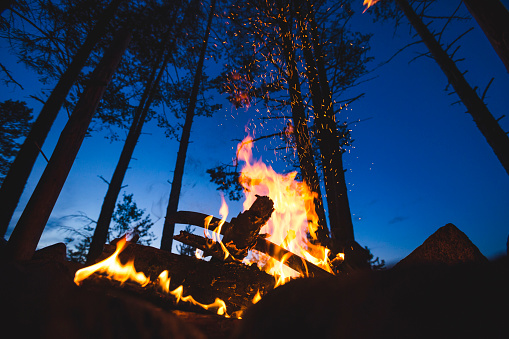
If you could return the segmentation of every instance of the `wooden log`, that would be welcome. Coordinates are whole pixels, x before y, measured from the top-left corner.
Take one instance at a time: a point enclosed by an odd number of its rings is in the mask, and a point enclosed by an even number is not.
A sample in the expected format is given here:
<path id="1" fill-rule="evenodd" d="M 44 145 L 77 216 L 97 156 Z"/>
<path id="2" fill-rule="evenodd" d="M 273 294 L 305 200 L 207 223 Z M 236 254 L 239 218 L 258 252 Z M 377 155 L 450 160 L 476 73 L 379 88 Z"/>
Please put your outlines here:
<path id="1" fill-rule="evenodd" d="M 206 214 L 197 212 L 189 211 L 179 211 L 168 217 L 172 223 L 185 224 L 197 226 L 204 228 L 205 226 L 205 219 L 210 216 Z M 214 230 L 216 225 L 220 222 L 220 218 L 212 217 L 210 224 L 208 228 L 212 231 Z M 226 230 L 228 230 L 231 226 L 229 222 L 225 222 L 222 227 L 219 233 L 224 234 Z"/>
<path id="2" fill-rule="evenodd" d="M 137 271 L 142 272 L 152 281 L 156 281 L 160 273 L 165 270 L 169 270 L 170 284 L 170 290 L 174 290 L 182 284 L 185 295 L 192 295 L 195 300 L 204 304 L 213 303 L 216 297 L 221 299 L 226 303 L 228 313 L 246 309 L 252 304 L 252 300 L 258 291 L 263 295 L 273 288 L 275 282 L 273 277 L 261 271 L 257 267 L 240 264 L 234 262 L 224 263 L 220 261 L 205 261 L 189 256 L 182 256 L 148 246 L 136 244 L 129 244 L 118 257 L 124 264 L 130 259 L 134 260 L 134 265 Z M 112 254 L 115 250 L 114 246 L 106 245 L 105 250 L 98 260 L 102 260 Z"/>
<path id="3" fill-rule="evenodd" d="M 227 261 L 238 261 L 247 256 L 249 250 L 253 248 L 270 256 L 279 261 L 285 259 L 285 264 L 305 276 L 318 277 L 331 275 L 329 272 L 269 241 L 259 234 L 261 228 L 269 219 L 274 209 L 272 200 L 267 197 L 256 196 L 257 198 L 249 210 L 241 213 L 229 223 L 225 221 L 219 233 L 224 235 L 222 241 L 231 256 L 226 257 Z M 201 237 L 182 231 L 179 235 L 173 236 L 176 240 L 204 251 L 204 256 L 210 256 L 225 261 L 225 253 L 219 244 Z M 178 223 L 189 224 L 205 227 L 205 218 L 209 217 L 208 215 L 196 212 L 186 211 L 180 211 L 170 216 L 172 222 Z M 220 220 L 213 217 L 208 228 L 213 231 Z"/>
<path id="4" fill-rule="evenodd" d="M 254 249 L 264 253 L 281 262 L 284 258 L 284 264 L 305 276 L 314 277 L 325 277 L 332 276 L 332 274 L 319 267 L 299 256 L 277 245 L 262 237 L 258 237 Z"/>
<path id="5" fill-rule="evenodd" d="M 241 213 L 230 221 L 230 226 L 224 233 L 223 242 L 231 255 L 238 259 L 241 259 L 248 255 L 248 251 L 256 244 L 260 230 L 269 220 L 274 210 L 274 203 L 269 197 L 256 195 L 257 198 L 249 209 Z"/>
<path id="6" fill-rule="evenodd" d="M 143 298 L 123 293 L 121 289 L 104 289 L 97 286 L 90 289 L 76 286 L 66 266 L 62 262 L 40 259 L 20 263 L 4 260 L 0 261 L 0 270 L 5 278 L 0 280 L 0 297 L 3 311 L 0 324 L 5 337 L 28 338 L 68 338 L 79 339 L 92 338 L 96 339 L 117 338 L 184 338 L 203 339 L 210 338 L 194 327 L 203 328 L 213 334 L 220 331 L 225 334 L 222 338 L 229 338 L 228 327 L 232 329 L 238 322 L 231 319 L 224 319 L 214 314 L 199 314 L 198 318 L 210 318 L 216 321 L 219 326 L 204 328 L 199 322 L 185 319 L 179 319 L 180 315 L 156 305 Z"/>
<path id="7" fill-rule="evenodd" d="M 299 256 L 269 241 L 262 236 L 258 236 L 253 249 L 266 254 L 279 261 L 284 260 L 284 264 L 305 276 L 314 277 L 322 277 L 331 276 L 331 274 L 319 267 Z M 174 239 L 191 246 L 201 249 L 204 253 L 204 257 L 211 256 L 217 259 L 228 262 L 233 261 L 240 261 L 229 256 L 226 258 L 223 250 L 219 244 L 208 239 L 183 231 L 178 235 L 174 236 Z"/>
<path id="8" fill-rule="evenodd" d="M 203 257 L 211 256 L 222 261 L 229 262 L 235 260 L 230 256 L 226 256 L 225 251 L 221 248 L 220 244 L 216 242 L 211 239 L 201 237 L 191 233 L 185 231 L 181 231 L 179 235 L 176 235 L 172 238 L 174 239 L 188 245 L 203 251 Z"/>

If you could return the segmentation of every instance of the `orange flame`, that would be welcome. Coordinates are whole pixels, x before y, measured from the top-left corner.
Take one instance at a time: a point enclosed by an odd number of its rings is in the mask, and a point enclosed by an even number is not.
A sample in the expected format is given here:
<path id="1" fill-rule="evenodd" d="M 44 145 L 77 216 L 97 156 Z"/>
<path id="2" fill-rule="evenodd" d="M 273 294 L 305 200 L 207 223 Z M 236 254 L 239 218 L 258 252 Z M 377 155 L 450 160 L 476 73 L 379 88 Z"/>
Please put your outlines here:
<path id="1" fill-rule="evenodd" d="M 308 240 L 308 236 L 315 240 L 318 223 L 318 217 L 315 211 L 314 201 L 316 194 L 309 189 L 305 183 L 295 180 L 296 171 L 285 175 L 278 174 L 269 166 L 260 161 L 252 162 L 252 139 L 248 135 L 238 147 L 238 159 L 245 162 L 241 173 L 240 180 L 243 186 L 246 197 L 244 204 L 244 209 L 249 208 L 256 199 L 256 195 L 264 195 L 269 197 L 273 200 L 275 209 L 270 220 L 259 232 L 269 234 L 268 240 L 322 268 L 332 273 L 329 263 L 328 257 L 329 249 L 312 243 Z M 307 272 L 296 272 L 283 265 L 283 263 L 274 263 L 272 259 L 261 253 L 256 253 L 251 257 L 244 261 L 255 262 L 277 278 L 276 286 L 283 284 L 293 276 L 303 275 L 307 277 Z"/>
<path id="2" fill-rule="evenodd" d="M 164 292 L 168 293 L 176 297 L 177 303 L 181 300 L 185 302 L 188 302 L 201 307 L 207 310 L 213 308 L 217 308 L 216 314 L 220 315 L 224 315 L 226 317 L 230 317 L 226 312 L 226 306 L 223 300 L 216 298 L 214 303 L 208 304 L 203 304 L 196 301 L 191 295 L 183 296 L 183 286 L 181 285 L 174 290 L 172 292 L 169 287 L 170 283 L 170 277 L 167 275 L 169 274 L 167 270 L 164 270 L 158 277 L 157 282 Z"/>
<path id="3" fill-rule="evenodd" d="M 137 272 L 131 259 L 126 265 L 122 264 L 118 258 L 118 255 L 124 250 L 127 245 L 126 237 L 124 237 L 117 242 L 116 251 L 108 258 L 95 264 L 84 268 L 77 271 L 75 275 L 74 282 L 78 285 L 85 279 L 94 273 L 104 273 L 113 280 L 123 283 L 128 280 L 134 281 L 142 286 L 146 286 L 150 282 L 149 278 L 145 276 L 143 272 Z"/>
<path id="4" fill-rule="evenodd" d="M 220 208 L 219 214 L 220 214 L 222 218 L 219 222 L 215 229 L 212 231 L 212 235 L 210 235 L 209 230 L 209 226 L 211 221 L 213 217 L 212 215 L 207 216 L 204 220 L 204 234 L 205 238 L 210 239 L 215 242 L 219 243 L 224 253 L 224 261 L 231 255 L 223 243 L 220 235 L 222 227 L 226 221 L 227 216 L 229 211 L 223 195 L 221 195 L 222 200 L 222 204 Z M 198 259 L 200 255 L 198 251 L 194 254 Z"/>
<path id="5" fill-rule="evenodd" d="M 109 257 L 93 265 L 81 269 L 76 272 L 74 282 L 78 285 L 94 273 L 101 273 L 106 274 L 108 278 L 118 281 L 122 283 L 129 280 L 138 283 L 143 287 L 149 284 L 150 280 L 144 273 L 136 271 L 133 260 L 128 261 L 125 265 L 120 262 L 119 255 L 125 248 L 128 245 L 125 237 L 117 242 L 116 251 Z M 215 299 L 214 303 L 208 304 L 203 304 L 196 301 L 191 295 L 183 296 L 183 286 L 181 285 L 172 291 L 169 288 L 170 283 L 169 272 L 166 270 L 161 273 L 157 279 L 157 283 L 162 289 L 165 292 L 175 296 L 177 304 L 179 301 L 188 302 L 201 307 L 207 310 L 212 309 L 217 309 L 216 314 L 230 317 L 226 311 L 226 306 L 224 301 L 218 298 Z"/>
<path id="6" fill-rule="evenodd" d="M 368 8 L 369 9 L 372 6 L 376 4 L 376 3 L 380 1 L 381 0 L 364 0 L 363 5 L 363 6 L 367 6 L 366 7 L 363 12 L 364 14 Z"/>

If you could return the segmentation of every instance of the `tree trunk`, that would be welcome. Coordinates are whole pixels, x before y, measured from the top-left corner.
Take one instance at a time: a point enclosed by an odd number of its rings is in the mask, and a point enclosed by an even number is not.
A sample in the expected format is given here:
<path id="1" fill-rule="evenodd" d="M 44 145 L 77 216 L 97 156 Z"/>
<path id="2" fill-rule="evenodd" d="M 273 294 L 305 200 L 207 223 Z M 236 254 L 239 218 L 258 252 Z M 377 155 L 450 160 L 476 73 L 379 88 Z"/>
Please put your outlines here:
<path id="1" fill-rule="evenodd" d="M 140 135 L 148 112 L 155 95 L 159 83 L 172 53 L 173 46 L 168 50 L 160 68 L 159 72 L 156 77 L 157 70 L 165 51 L 166 43 L 167 39 L 164 39 L 162 48 L 146 86 L 145 90 L 138 106 L 118 162 L 107 190 L 90 246 L 89 252 L 87 256 L 87 265 L 94 263 L 96 258 L 102 253 L 104 244 L 106 243 L 109 230 L 109 226 L 114 212 L 116 201 L 121 190 L 123 181 Z"/>
<path id="2" fill-rule="evenodd" d="M 20 149 L 7 174 L 0 189 L 0 202 L 2 206 L 0 210 L 0 236 L 4 237 L 8 227 L 40 150 L 63 103 L 69 91 L 76 80 L 93 48 L 104 34 L 107 25 L 111 20 L 115 12 L 122 0 L 114 0 L 109 4 L 93 29 L 88 35 L 85 41 L 74 57 L 70 65 L 60 79 L 47 100 Z"/>
<path id="3" fill-rule="evenodd" d="M 484 32 L 509 73 L 509 10 L 504 6 L 500 0 L 485 0 L 481 1 L 475 0 L 463 0 L 463 2 Z"/>
<path id="4" fill-rule="evenodd" d="M 303 51 L 306 64 L 307 75 L 310 83 L 310 88 L 315 114 L 315 125 L 317 130 L 319 146 L 321 154 L 329 216 L 331 232 L 333 239 L 335 252 L 343 251 L 343 245 L 354 241 L 353 223 L 352 223 L 342 159 L 342 150 L 340 144 L 340 139 L 336 125 L 332 100 L 326 72 L 324 57 L 319 40 L 319 34 L 312 8 L 308 7 L 308 19 L 311 35 L 311 45 L 307 37 L 307 32 L 302 32 Z"/>
<path id="5" fill-rule="evenodd" d="M 472 89 L 454 62 L 443 49 L 423 22 L 406 0 L 396 0 L 398 5 L 410 22 L 428 48 L 433 57 L 444 73 L 472 117 L 478 128 L 484 136 L 508 174 L 509 174 L 509 138 L 498 123 L 474 89 Z"/>
<path id="6" fill-rule="evenodd" d="M 315 210 L 319 219 L 318 222 L 317 237 L 320 243 L 324 246 L 329 245 L 329 234 L 320 186 L 320 182 L 315 164 L 314 154 L 310 140 L 305 110 L 301 92 L 299 74 L 297 68 L 295 53 L 295 48 L 291 39 L 288 23 L 283 21 L 279 24 L 283 32 L 282 36 L 284 52 L 286 59 L 288 75 L 288 86 L 291 99 L 291 106 L 292 118 L 294 125 L 294 133 L 301 172 L 304 182 L 307 184 L 311 191 L 317 194 L 315 201 Z"/>
<path id="7" fill-rule="evenodd" d="M 93 73 L 87 87 L 79 100 L 75 109 L 61 134 L 51 158 L 17 224 L 8 242 L 7 255 L 17 260 L 29 260 L 32 256 L 75 159 L 96 109 L 130 41 L 132 34 L 131 29 L 121 29 L 116 36 Z"/>
<path id="8" fill-rule="evenodd" d="M 182 131 L 181 139 L 179 145 L 174 173 L 166 215 L 161 242 L 161 250 L 171 251 L 172 247 L 175 224 L 170 220 L 169 216 L 177 212 L 183 177 L 185 163 L 192 125 L 195 113 L 195 109 L 201 81 L 206 50 L 215 8 L 216 0 L 211 0 L 211 7 L 208 19 L 207 26 L 201 49 L 198 63 L 195 74 L 193 86 L 187 109 L 185 122 Z"/>

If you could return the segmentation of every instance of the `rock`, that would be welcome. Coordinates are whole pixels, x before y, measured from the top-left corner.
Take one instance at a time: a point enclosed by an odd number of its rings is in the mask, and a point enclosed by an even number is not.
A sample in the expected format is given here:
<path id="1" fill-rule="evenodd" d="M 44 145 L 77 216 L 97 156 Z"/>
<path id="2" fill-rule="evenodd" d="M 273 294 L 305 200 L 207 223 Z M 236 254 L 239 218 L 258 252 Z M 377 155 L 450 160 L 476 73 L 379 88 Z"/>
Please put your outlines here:
<path id="1" fill-rule="evenodd" d="M 232 338 L 237 339 L 292 338 L 489 338 L 507 338 L 509 313 L 509 267 L 506 257 L 498 262 L 481 264 L 443 265 L 429 265 L 381 271 L 358 271 L 330 278 L 319 278 L 297 279 L 270 292 L 248 310 Z"/>
<path id="2" fill-rule="evenodd" d="M 429 237 L 418 247 L 406 257 L 394 266 L 397 267 L 407 267 L 417 265 L 434 265 L 439 264 L 452 265 L 462 263 L 486 263 L 488 260 L 470 240 L 467 236 L 454 225 L 449 223 L 439 229 Z"/>
<path id="3" fill-rule="evenodd" d="M 63 243 L 55 243 L 55 244 L 48 246 L 36 251 L 32 259 L 35 260 L 47 260 L 60 262 L 64 262 L 66 259 L 66 245 Z"/>

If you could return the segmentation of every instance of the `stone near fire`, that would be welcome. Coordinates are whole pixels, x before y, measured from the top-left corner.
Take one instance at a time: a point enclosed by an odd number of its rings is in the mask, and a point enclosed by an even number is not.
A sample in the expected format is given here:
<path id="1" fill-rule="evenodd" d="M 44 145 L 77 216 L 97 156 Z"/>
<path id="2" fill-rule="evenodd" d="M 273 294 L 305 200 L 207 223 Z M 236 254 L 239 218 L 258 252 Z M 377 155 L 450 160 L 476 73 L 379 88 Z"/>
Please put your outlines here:
<path id="1" fill-rule="evenodd" d="M 34 253 L 33 260 L 47 260 L 51 261 L 64 262 L 66 259 L 66 245 L 63 243 L 55 243 L 55 244 L 48 246 L 38 250 Z"/>
<path id="2" fill-rule="evenodd" d="M 442 264 L 451 265 L 463 263 L 486 263 L 487 259 L 465 234 L 454 225 L 449 223 L 440 228 L 423 242 L 423 244 L 418 247 L 410 254 L 394 266 L 397 267 L 407 267 L 416 265 L 431 264 Z"/>
<path id="3" fill-rule="evenodd" d="M 507 338 L 509 313 L 509 263 L 506 256 L 494 262 L 454 265 L 424 265 L 377 271 L 358 271 L 329 278 L 307 278 L 294 280 L 270 292 L 246 312 L 232 339 L 299 338 L 318 338 L 322 339 L 349 338 L 361 339 L 386 338 Z"/>

